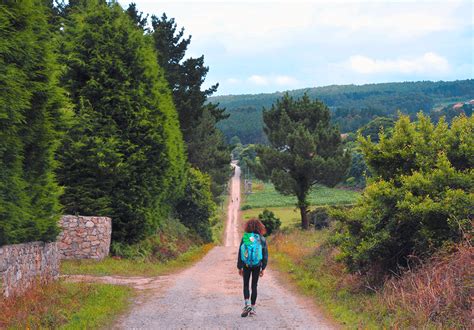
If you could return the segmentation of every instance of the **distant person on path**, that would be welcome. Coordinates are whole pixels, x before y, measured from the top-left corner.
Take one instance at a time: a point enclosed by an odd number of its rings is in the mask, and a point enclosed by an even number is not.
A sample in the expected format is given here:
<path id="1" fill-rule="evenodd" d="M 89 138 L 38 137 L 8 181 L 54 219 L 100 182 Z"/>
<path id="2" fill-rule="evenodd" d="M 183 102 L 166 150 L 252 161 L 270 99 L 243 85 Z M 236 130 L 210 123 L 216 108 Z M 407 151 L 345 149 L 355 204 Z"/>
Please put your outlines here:
<path id="1" fill-rule="evenodd" d="M 244 307 L 241 316 L 244 317 L 256 315 L 256 310 L 257 288 L 259 277 L 262 277 L 268 261 L 268 252 L 266 240 L 263 235 L 266 233 L 265 227 L 261 221 L 255 218 L 251 218 L 245 225 L 244 231 L 245 231 L 239 247 L 237 266 L 239 273 L 243 278 Z M 252 291 L 250 296 L 249 286 L 250 278 L 252 278 Z"/>

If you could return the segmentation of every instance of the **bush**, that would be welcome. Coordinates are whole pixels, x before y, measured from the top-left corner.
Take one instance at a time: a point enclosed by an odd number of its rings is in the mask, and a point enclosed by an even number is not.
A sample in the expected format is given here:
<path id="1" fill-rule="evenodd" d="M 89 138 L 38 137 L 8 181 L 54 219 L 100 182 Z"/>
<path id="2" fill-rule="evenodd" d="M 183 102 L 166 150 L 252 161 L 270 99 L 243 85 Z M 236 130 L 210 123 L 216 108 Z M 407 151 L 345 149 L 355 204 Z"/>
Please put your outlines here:
<path id="1" fill-rule="evenodd" d="M 273 212 L 266 209 L 262 212 L 262 213 L 258 215 L 259 220 L 263 223 L 267 231 L 266 235 L 264 236 L 268 236 L 277 231 L 278 231 L 281 225 L 281 222 L 279 218 L 277 218 Z"/>
<path id="2" fill-rule="evenodd" d="M 177 215 L 180 221 L 187 227 L 194 231 L 206 242 L 211 242 L 212 240 L 211 219 L 215 218 L 217 207 L 212 198 L 211 187 L 211 179 L 209 175 L 203 173 L 196 169 L 190 168 L 187 177 L 187 184 L 185 188 L 184 195 L 179 201 L 176 206 Z"/>
<path id="3" fill-rule="evenodd" d="M 470 232 L 471 226 L 469 219 L 474 203 L 474 173 L 472 169 L 474 161 L 474 118 L 460 117 L 454 120 L 450 129 L 442 119 L 435 127 L 427 116 L 419 115 L 418 121 L 411 123 L 408 117 L 402 115 L 394 128 L 393 135 L 389 138 L 381 135 L 379 144 L 374 144 L 368 139 L 360 139 L 365 156 L 374 176 L 356 207 L 350 211 L 339 211 L 333 213 L 342 222 L 335 240 L 341 250 L 341 257 L 352 271 L 366 271 L 376 269 L 380 272 L 398 271 L 399 266 L 407 266 L 407 257 L 414 254 L 421 258 L 430 256 L 446 243 L 460 241 L 463 232 Z"/>
<path id="4" fill-rule="evenodd" d="M 309 213 L 310 221 L 311 224 L 314 225 L 315 229 L 322 229 L 328 227 L 330 223 L 330 218 L 327 209 L 323 207 L 314 210 Z"/>

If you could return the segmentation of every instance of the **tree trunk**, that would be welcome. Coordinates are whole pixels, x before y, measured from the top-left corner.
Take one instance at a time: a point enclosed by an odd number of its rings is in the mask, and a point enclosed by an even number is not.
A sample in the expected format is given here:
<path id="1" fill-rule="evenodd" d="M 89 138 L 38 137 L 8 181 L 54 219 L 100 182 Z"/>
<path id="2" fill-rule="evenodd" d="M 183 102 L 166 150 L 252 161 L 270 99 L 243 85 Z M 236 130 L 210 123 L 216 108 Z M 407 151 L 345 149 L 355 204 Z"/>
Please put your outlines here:
<path id="1" fill-rule="evenodd" d="M 304 206 L 300 206 L 301 217 L 302 221 L 302 229 L 306 230 L 309 229 L 309 221 L 307 211 L 307 207 L 306 205 Z"/>

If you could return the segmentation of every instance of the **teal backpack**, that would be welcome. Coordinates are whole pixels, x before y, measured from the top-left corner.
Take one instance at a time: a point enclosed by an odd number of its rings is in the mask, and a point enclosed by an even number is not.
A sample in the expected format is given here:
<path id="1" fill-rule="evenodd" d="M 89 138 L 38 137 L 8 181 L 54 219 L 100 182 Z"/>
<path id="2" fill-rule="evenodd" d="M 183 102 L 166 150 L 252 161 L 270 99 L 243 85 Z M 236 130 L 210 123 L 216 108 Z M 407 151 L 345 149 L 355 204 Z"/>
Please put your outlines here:
<path id="1" fill-rule="evenodd" d="M 254 267 L 260 265 L 263 258 L 262 247 L 262 239 L 259 234 L 251 233 L 245 233 L 243 237 L 243 242 L 240 247 L 241 259 L 244 264 L 248 267 Z"/>

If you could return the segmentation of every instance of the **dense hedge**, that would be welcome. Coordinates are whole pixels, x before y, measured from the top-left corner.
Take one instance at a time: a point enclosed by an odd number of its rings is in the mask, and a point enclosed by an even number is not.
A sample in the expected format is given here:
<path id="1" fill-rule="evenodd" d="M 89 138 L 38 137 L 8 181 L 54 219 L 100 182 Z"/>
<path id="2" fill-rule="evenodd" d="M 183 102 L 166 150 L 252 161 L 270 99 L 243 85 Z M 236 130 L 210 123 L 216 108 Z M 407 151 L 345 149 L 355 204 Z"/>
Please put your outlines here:
<path id="1" fill-rule="evenodd" d="M 47 20 L 46 7 L 37 2 L 25 0 L 25 1 L 5 1 L 0 4 L 0 245 L 37 240 L 50 241 L 55 239 L 58 232 L 57 222 L 60 211 L 58 199 L 60 189 L 56 182 L 54 172 L 55 168 L 54 153 L 58 145 L 60 128 L 62 124 L 62 106 L 63 96 L 57 84 L 57 69 L 56 60 L 52 49 L 51 37 Z"/>
<path id="2" fill-rule="evenodd" d="M 380 142 L 376 144 L 365 138 L 360 138 L 362 149 L 373 176 L 357 206 L 352 211 L 336 213 L 342 223 L 336 242 L 340 247 L 342 252 L 341 257 L 352 271 L 396 271 L 398 267 L 406 265 L 409 256 L 413 254 L 421 258 L 427 257 L 444 245 L 462 239 L 463 235 L 471 232 L 472 210 L 474 203 L 474 118 L 462 116 L 454 119 L 450 128 L 442 119 L 435 127 L 427 116 L 419 115 L 417 121 L 413 122 L 406 116 L 402 116 L 396 123 L 391 137 L 380 135 Z"/>
<path id="3" fill-rule="evenodd" d="M 121 242 L 132 243 L 153 234 L 170 212 L 174 202 L 182 195 L 185 182 L 184 176 L 186 159 L 176 111 L 166 82 L 161 69 L 156 62 L 156 56 L 151 39 L 146 37 L 117 3 L 107 4 L 103 1 L 93 0 L 72 5 L 64 27 L 64 38 L 62 63 L 67 67 L 63 81 L 70 95 L 75 113 L 75 123 L 69 132 L 61 151 L 60 179 L 65 188 L 65 194 L 62 200 L 68 212 L 89 215 L 97 214 L 110 216 L 113 220 L 113 239 Z"/>

